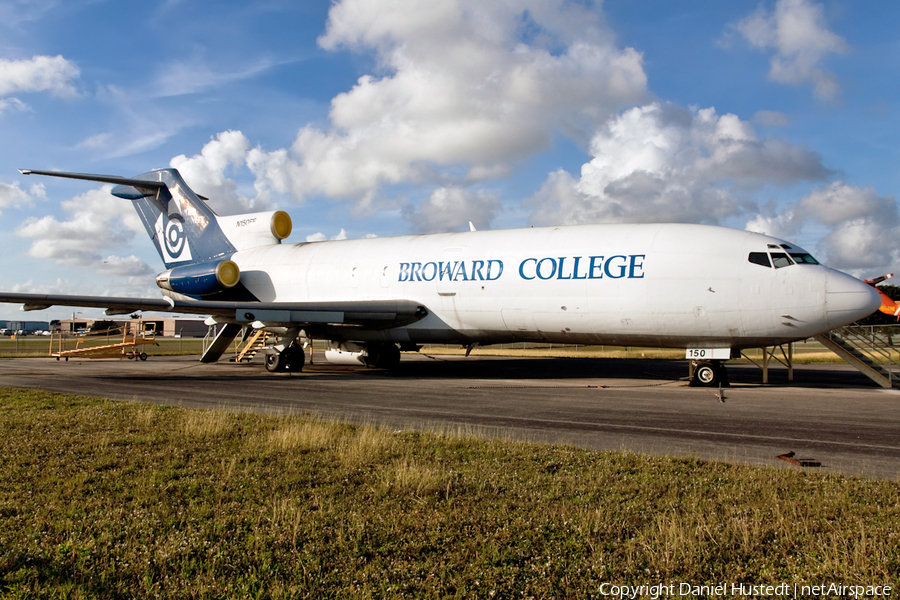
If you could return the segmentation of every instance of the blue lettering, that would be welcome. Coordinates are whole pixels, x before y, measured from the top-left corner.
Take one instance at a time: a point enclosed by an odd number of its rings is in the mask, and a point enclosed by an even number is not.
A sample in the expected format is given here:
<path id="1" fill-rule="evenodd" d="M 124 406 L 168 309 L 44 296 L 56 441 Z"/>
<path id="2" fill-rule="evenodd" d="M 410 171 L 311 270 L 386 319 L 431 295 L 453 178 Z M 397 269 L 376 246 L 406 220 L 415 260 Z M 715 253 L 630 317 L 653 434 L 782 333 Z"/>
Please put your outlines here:
<path id="1" fill-rule="evenodd" d="M 627 266 L 625 265 L 628 261 L 627 257 L 620 255 L 610 257 L 606 262 L 604 270 L 607 276 L 611 278 L 620 278 L 624 277 Z M 620 265 L 618 265 L 619 271 L 619 275 L 614 275 L 610 272 L 610 268 L 611 264 L 614 259 L 622 259 L 623 263 Z"/>
<path id="2" fill-rule="evenodd" d="M 484 261 L 478 260 L 472 262 L 472 280 L 475 280 L 476 274 L 477 274 L 479 280 L 483 280 L 485 279 L 482 274 L 482 270 L 484 267 Z"/>
<path id="3" fill-rule="evenodd" d="M 571 275 L 567 277 L 563 277 L 563 272 L 565 257 L 559 257 L 559 267 L 557 277 L 557 279 L 571 279 L 572 277 Z"/>
<path id="4" fill-rule="evenodd" d="M 590 256 L 589 278 L 594 279 L 603 277 L 603 264 L 604 256 Z M 595 261 L 599 259 L 600 264 L 595 264 Z M 595 275 L 596 270 L 599 274 Z"/>
<path id="5" fill-rule="evenodd" d="M 533 261 L 537 263 L 537 258 L 528 258 L 523 261 L 520 265 L 519 271 L 521 278 L 528 280 L 532 280 L 536 277 L 533 276 L 529 277 L 525 275 L 524 270 L 525 264 L 529 262 L 529 261 Z"/>
<path id="6" fill-rule="evenodd" d="M 423 280 L 427 281 L 431 281 L 437 276 L 438 268 L 437 264 L 433 262 L 429 262 L 424 264 L 422 268 L 421 275 Z M 426 271 L 430 266 L 432 270 L 430 277 L 426 275 Z"/>
<path id="7" fill-rule="evenodd" d="M 503 262 L 498 260 L 489 260 L 487 266 L 487 280 L 494 280 L 498 279 L 501 275 L 503 271 Z M 496 275 L 492 277 L 492 268 L 494 264 L 499 265 Z M 521 267 L 520 270 L 521 273 Z"/>
<path id="8" fill-rule="evenodd" d="M 440 261 L 439 265 L 440 269 L 439 274 L 439 280 L 443 281 L 446 274 L 448 281 L 452 279 L 452 267 L 450 262 L 445 263 Z"/>
<path id="9" fill-rule="evenodd" d="M 556 260 L 552 258 L 548 257 L 542 259 L 537 263 L 536 270 L 536 274 L 539 279 L 546 280 L 552 278 L 556 272 L 557 266 Z M 541 266 L 549 260 L 552 265 L 552 269 L 549 275 L 544 276 L 541 271 Z"/>
<path id="10" fill-rule="evenodd" d="M 452 281 L 458 281 L 461 274 L 464 281 L 469 280 L 466 274 L 465 265 L 464 261 L 460 261 L 457 263 L 458 267 Z"/>
<path id="11" fill-rule="evenodd" d="M 576 256 L 574 259 L 574 263 L 573 270 L 572 279 L 587 279 L 587 273 L 583 276 L 579 277 L 577 273 L 580 259 L 580 256 Z"/>
<path id="12" fill-rule="evenodd" d="M 407 281 L 409 277 L 410 263 L 400 263 L 399 277 L 398 280 L 399 282 Z"/>
<path id="13" fill-rule="evenodd" d="M 642 270 L 643 266 L 643 260 L 645 257 L 645 255 L 631 255 L 630 259 L 629 272 L 629 278 L 643 278 L 644 274 Z M 636 274 L 636 270 L 641 270 L 639 275 Z M 640 257 L 640 261 L 636 260 Z"/>
<path id="14" fill-rule="evenodd" d="M 421 281 L 421 276 L 420 271 L 423 263 L 414 262 L 411 266 L 410 281 L 414 280 Z"/>

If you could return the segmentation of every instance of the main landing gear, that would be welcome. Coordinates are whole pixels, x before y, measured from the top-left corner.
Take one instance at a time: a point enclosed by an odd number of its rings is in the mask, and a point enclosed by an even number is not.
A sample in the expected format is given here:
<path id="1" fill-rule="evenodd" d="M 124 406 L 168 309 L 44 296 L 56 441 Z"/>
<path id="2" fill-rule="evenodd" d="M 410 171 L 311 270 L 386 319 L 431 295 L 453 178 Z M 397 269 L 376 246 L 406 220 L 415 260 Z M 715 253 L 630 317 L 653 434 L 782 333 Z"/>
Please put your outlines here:
<path id="1" fill-rule="evenodd" d="M 727 371 L 723 362 L 718 360 L 713 360 L 709 361 L 692 361 L 693 373 L 690 383 L 691 386 L 710 387 L 716 387 L 720 385 L 727 386 L 728 382 Z"/>
<path id="2" fill-rule="evenodd" d="M 305 364 L 305 353 L 302 347 L 295 342 L 280 352 L 272 351 L 265 355 L 265 365 L 268 372 L 283 372 L 287 371 L 300 372 Z"/>
<path id="3" fill-rule="evenodd" d="M 364 345 L 347 343 L 343 343 L 327 351 L 325 355 L 327 361 L 336 364 L 362 365 L 367 367 L 387 369 L 392 370 L 397 368 L 400 362 L 401 356 L 400 350 L 396 344 L 390 343 L 369 343 Z M 301 345 L 294 341 L 279 353 L 277 345 L 269 348 L 265 357 L 265 365 L 268 372 L 300 372 L 305 364 L 305 352 Z"/>
<path id="4" fill-rule="evenodd" d="M 376 343 L 366 345 L 366 355 L 363 363 L 368 367 L 380 368 L 392 370 L 398 368 L 401 358 L 401 354 L 399 348 L 394 343 Z"/>

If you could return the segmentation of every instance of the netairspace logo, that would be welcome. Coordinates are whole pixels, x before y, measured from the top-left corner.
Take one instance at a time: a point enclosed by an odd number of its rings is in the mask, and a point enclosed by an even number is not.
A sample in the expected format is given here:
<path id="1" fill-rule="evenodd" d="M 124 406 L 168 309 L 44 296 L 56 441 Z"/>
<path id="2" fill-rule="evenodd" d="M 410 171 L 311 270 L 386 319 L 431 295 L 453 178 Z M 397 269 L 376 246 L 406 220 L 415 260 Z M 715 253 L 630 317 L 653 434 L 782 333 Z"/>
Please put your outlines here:
<path id="1" fill-rule="evenodd" d="M 741 583 L 727 583 L 696 585 L 689 583 L 642 585 L 621 585 L 610 583 L 602 583 L 599 589 L 601 596 L 622 599 L 649 598 L 653 600 L 664 598 L 733 598 L 738 597 L 759 598 L 764 597 L 800 599 L 805 598 L 837 597 L 846 598 L 892 598 L 893 586 L 875 585 L 845 585 L 834 583 L 815 585 L 807 585 L 783 583 L 778 585 L 765 585 Z"/>

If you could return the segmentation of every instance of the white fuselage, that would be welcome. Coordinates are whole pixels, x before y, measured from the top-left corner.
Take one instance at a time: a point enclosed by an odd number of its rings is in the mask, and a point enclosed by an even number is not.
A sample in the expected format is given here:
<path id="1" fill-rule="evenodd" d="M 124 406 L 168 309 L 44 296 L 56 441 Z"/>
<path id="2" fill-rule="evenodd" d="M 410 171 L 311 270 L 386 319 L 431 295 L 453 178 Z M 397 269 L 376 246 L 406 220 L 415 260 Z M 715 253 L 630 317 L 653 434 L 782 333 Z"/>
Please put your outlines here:
<path id="1" fill-rule="evenodd" d="M 428 317 L 407 326 L 389 329 L 354 329 L 319 326 L 308 335 L 348 341 L 485 344 L 524 340 L 567 343 L 699 348 L 739 348 L 772 345 L 809 337 L 867 316 L 881 303 L 873 288 L 850 276 L 818 264 L 792 264 L 779 268 L 749 262 L 749 253 L 785 253 L 782 240 L 749 232 L 710 226 L 678 224 L 645 224 L 637 225 L 589 225 L 441 234 L 263 246 L 238 252 L 231 257 L 241 269 L 241 282 L 262 302 L 281 302 L 409 299 L 428 308 Z"/>

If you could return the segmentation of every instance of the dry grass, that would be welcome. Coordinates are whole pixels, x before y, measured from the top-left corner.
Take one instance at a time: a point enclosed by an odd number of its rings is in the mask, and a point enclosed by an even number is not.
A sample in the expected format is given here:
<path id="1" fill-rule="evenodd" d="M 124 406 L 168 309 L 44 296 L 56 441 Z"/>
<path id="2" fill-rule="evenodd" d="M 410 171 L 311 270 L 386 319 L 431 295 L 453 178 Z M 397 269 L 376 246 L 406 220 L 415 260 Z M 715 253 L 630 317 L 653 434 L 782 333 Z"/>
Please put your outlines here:
<path id="1" fill-rule="evenodd" d="M 597 597 L 600 583 L 645 584 L 683 582 L 897 584 L 900 567 L 900 484 L 786 469 L 764 469 L 689 459 L 673 459 L 475 438 L 467 431 L 430 434 L 331 423 L 308 417 L 282 417 L 158 407 L 28 391 L 0 390 L 0 596 L 12 598 L 344 598 Z"/>
<path id="2" fill-rule="evenodd" d="M 179 424 L 182 432 L 188 437 L 205 438 L 217 437 L 230 433 L 237 415 L 226 410 L 194 410 L 185 412 L 184 417 Z"/>

